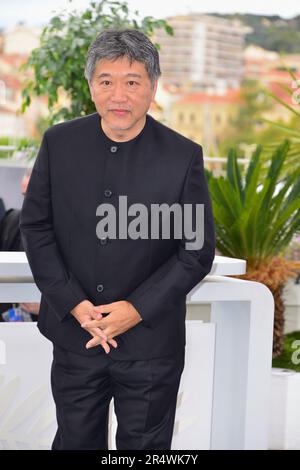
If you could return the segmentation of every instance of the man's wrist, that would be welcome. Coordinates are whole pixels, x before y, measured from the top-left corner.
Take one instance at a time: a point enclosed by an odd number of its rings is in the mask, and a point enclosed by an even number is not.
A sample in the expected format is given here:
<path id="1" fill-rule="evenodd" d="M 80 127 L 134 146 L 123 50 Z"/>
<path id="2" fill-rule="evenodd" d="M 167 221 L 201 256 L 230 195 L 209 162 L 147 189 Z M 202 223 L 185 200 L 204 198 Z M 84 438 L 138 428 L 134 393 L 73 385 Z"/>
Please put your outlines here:
<path id="1" fill-rule="evenodd" d="M 77 314 L 80 309 L 84 306 L 86 302 L 89 302 L 88 299 L 86 299 L 80 302 L 74 307 L 70 310 L 70 312 L 73 316 Z"/>

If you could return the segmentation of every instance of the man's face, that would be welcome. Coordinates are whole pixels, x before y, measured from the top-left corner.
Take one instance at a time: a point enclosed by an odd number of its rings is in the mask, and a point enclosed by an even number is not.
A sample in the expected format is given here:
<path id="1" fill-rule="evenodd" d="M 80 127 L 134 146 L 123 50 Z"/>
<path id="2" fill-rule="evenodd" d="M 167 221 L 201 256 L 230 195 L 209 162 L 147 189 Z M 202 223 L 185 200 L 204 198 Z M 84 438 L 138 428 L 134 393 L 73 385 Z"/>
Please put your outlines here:
<path id="1" fill-rule="evenodd" d="M 157 83 L 152 87 L 151 82 L 144 65 L 140 62 L 135 61 L 130 65 L 129 59 L 125 56 L 114 61 L 102 59 L 97 63 L 90 86 L 91 97 L 99 114 L 111 130 L 128 130 L 133 128 L 145 116 L 156 93 Z"/>

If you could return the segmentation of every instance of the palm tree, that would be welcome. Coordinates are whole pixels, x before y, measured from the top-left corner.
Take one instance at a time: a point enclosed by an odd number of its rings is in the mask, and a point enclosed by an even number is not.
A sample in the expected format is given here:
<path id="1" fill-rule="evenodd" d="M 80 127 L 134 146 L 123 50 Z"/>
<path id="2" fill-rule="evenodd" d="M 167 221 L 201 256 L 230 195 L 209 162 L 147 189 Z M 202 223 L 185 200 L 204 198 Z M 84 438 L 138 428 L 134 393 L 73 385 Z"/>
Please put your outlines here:
<path id="1" fill-rule="evenodd" d="M 216 240 L 217 248 L 222 255 L 232 257 L 247 259 L 247 274 L 237 277 L 262 282 L 270 289 L 274 296 L 275 306 L 273 357 L 279 356 L 283 348 L 284 320 L 284 307 L 282 297 L 282 290 L 289 277 L 296 277 L 296 268 L 300 268 L 300 263 L 285 259 L 283 255 L 284 250 L 290 242 L 294 234 L 300 231 L 300 167 L 292 173 L 287 174 L 283 170 L 284 163 L 288 153 L 290 145 L 288 141 L 284 141 L 273 153 L 266 173 L 264 167 L 265 163 L 261 157 L 263 148 L 259 145 L 252 156 L 247 169 L 242 173 L 237 163 L 237 157 L 235 148 L 229 151 L 226 170 L 226 177 L 222 176 L 217 178 L 207 172 L 209 188 L 211 193 L 216 229 Z M 267 174 L 261 182 L 261 171 Z"/>
<path id="2" fill-rule="evenodd" d="M 285 101 L 270 91 L 266 91 L 266 94 L 283 107 L 290 112 L 292 120 L 291 120 L 289 125 L 279 122 L 275 122 L 265 118 L 261 117 L 260 121 L 270 125 L 279 130 L 284 134 L 288 136 L 291 145 L 290 146 L 286 160 L 284 171 L 287 173 L 294 171 L 294 167 L 299 165 L 300 145 L 300 132 L 299 128 L 300 122 L 300 112 L 294 105 L 300 106 L 300 82 L 292 69 L 283 64 L 283 68 L 287 71 L 291 78 L 291 86 L 281 83 L 277 83 L 277 85 L 286 95 Z M 263 157 L 266 161 L 269 160 L 271 154 L 280 142 L 273 140 L 264 145 L 264 153 Z"/>

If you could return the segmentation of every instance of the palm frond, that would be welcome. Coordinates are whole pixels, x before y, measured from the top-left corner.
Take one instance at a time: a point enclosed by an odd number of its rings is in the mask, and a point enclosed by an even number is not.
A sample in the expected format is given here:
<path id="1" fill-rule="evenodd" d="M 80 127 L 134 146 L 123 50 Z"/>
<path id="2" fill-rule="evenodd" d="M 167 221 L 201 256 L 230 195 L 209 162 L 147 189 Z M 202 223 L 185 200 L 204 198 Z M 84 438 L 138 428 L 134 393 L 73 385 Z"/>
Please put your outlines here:
<path id="1" fill-rule="evenodd" d="M 249 260 L 254 264 L 260 263 L 281 252 L 290 241 L 294 233 L 300 230 L 300 167 L 286 175 L 283 170 L 290 148 L 289 141 L 284 141 L 272 151 L 270 164 L 266 170 L 262 157 L 265 148 L 258 146 L 254 152 L 246 170 L 242 174 L 238 168 L 236 151 L 230 150 L 228 157 L 226 178 L 222 176 L 217 178 L 210 174 L 209 187 L 212 198 L 213 210 L 215 220 L 217 249 L 224 255 Z M 263 172 L 264 176 L 263 182 L 261 176 Z"/>

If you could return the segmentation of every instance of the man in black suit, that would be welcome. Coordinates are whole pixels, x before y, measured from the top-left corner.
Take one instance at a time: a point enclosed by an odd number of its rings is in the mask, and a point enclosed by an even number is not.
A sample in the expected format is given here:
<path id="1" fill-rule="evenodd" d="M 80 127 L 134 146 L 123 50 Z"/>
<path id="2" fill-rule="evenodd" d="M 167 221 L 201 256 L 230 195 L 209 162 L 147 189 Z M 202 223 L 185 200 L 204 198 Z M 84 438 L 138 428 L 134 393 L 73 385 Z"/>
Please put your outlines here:
<path id="1" fill-rule="evenodd" d="M 58 429 L 51 449 L 107 449 L 107 425 L 109 404 L 113 396 L 118 423 L 116 438 L 117 449 L 171 449 L 178 388 L 184 366 L 186 297 L 189 291 L 209 273 L 214 258 L 215 238 L 212 210 L 204 172 L 202 147 L 157 121 L 147 113 L 155 95 L 160 72 L 158 52 L 150 40 L 142 33 L 134 30 L 106 30 L 99 35 L 89 48 L 85 72 L 97 113 L 53 126 L 46 131 L 35 163 L 22 209 L 20 227 L 26 253 L 36 283 L 42 294 L 38 326 L 42 334 L 53 342 L 53 360 L 51 372 L 52 389 L 57 411 Z M 194 237 L 176 236 L 179 225 L 173 224 L 169 236 L 153 236 L 147 230 L 153 207 L 161 204 L 183 208 L 189 206 L 194 217 L 200 205 L 204 208 L 204 224 L 189 216 Z M 202 243 L 188 246 L 187 242 L 198 237 L 202 231 Z M 129 220 L 138 213 L 137 206 L 144 217 Z M 108 230 L 104 230 L 105 213 Z M 162 214 L 166 228 L 168 218 Z M 124 236 L 124 225 L 128 231 Z"/>

